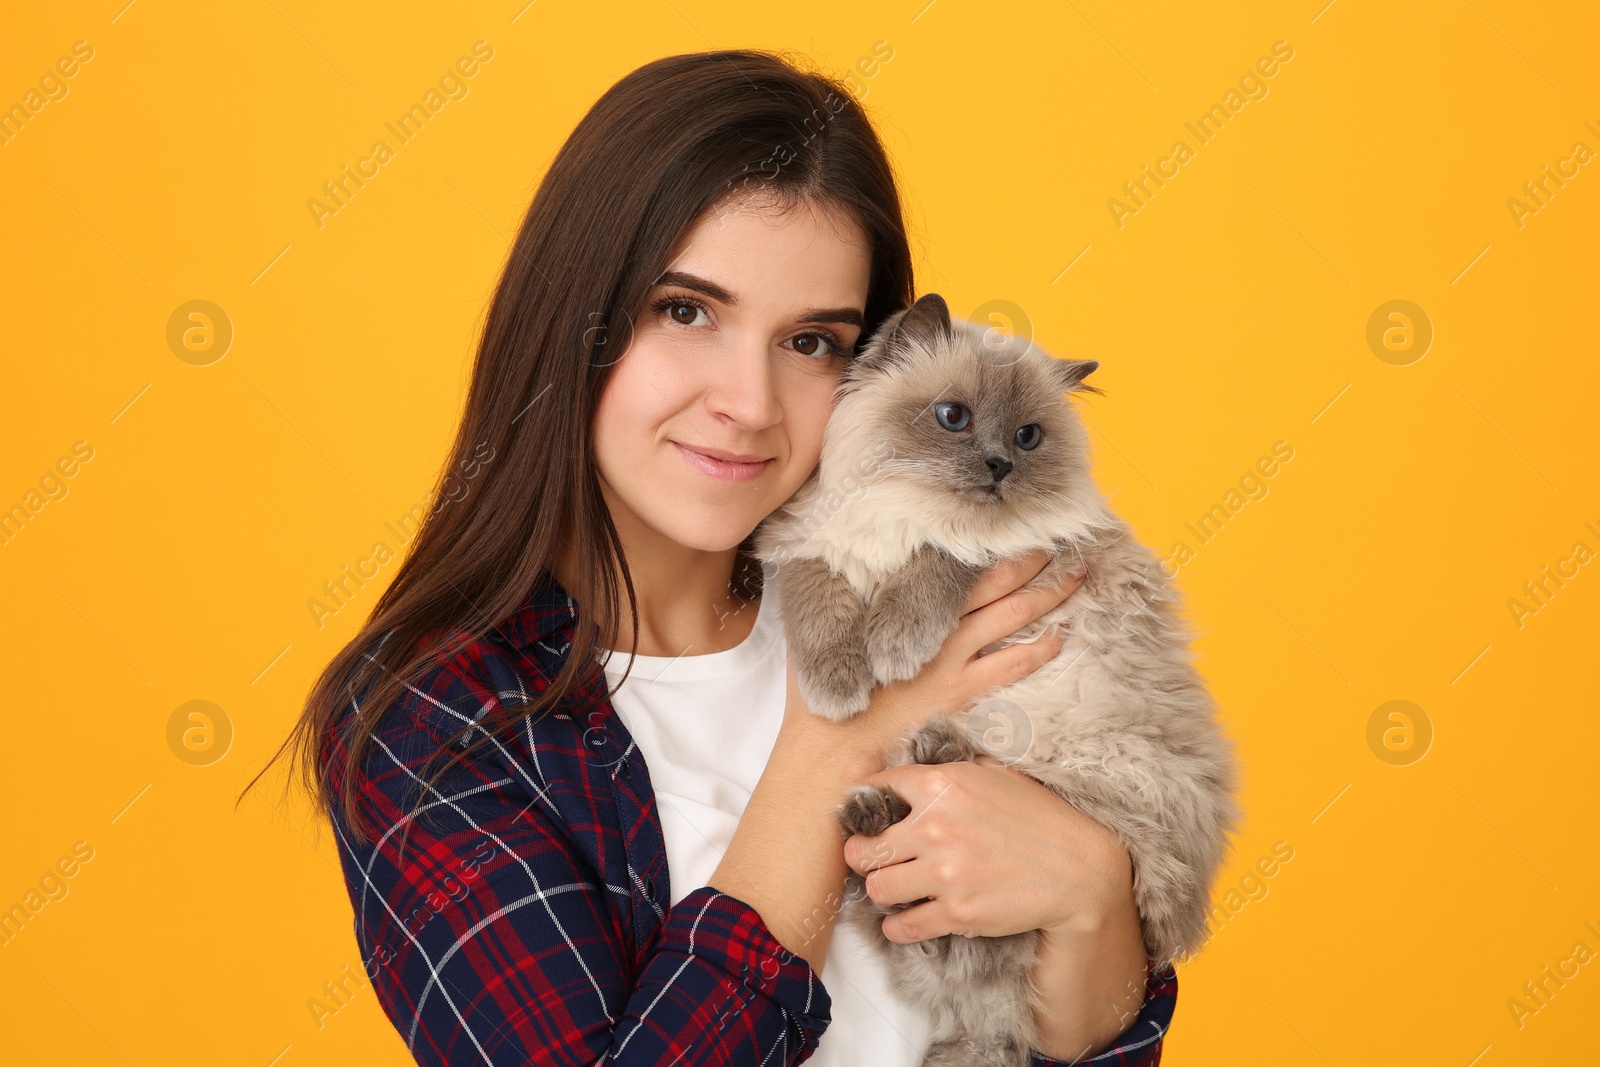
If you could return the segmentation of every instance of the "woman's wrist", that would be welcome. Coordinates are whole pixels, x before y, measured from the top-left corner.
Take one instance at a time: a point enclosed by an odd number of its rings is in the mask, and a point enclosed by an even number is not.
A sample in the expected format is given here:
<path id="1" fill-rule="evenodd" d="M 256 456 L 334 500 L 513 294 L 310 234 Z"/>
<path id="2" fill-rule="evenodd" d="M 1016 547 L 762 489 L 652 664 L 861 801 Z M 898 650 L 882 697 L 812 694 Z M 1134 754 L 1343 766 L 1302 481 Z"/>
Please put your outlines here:
<path id="1" fill-rule="evenodd" d="M 1133 869 L 1129 853 L 1112 832 L 1089 819 L 1073 819 L 1073 829 L 1060 835 L 1073 860 L 1063 871 L 1079 873 L 1063 881 L 1077 886 L 1058 921 L 1042 926 L 1037 961 L 1031 977 L 1040 994 L 1041 1009 L 1034 1014 L 1040 1036 L 1039 1051 L 1055 1059 L 1072 1060 L 1099 1055 L 1135 1021 L 1145 999 L 1148 965 L 1141 918 L 1133 896 Z"/>
<path id="2" fill-rule="evenodd" d="M 1137 1019 L 1147 993 L 1148 962 L 1137 910 L 1124 913 L 1109 913 L 1097 929 L 1055 928 L 1042 930 L 1032 979 L 1044 1007 L 1034 1014 L 1040 1037 L 1038 1051 L 1065 1062 L 1100 1054 Z"/>
<path id="3" fill-rule="evenodd" d="M 804 765 L 821 773 L 829 774 L 848 786 L 885 767 L 884 743 L 869 731 L 865 718 L 870 712 L 865 710 L 853 719 L 837 723 L 803 710 L 784 720 L 772 757 L 784 756 L 802 761 Z"/>
<path id="4" fill-rule="evenodd" d="M 1075 886 L 1071 899 L 1063 902 L 1067 907 L 1058 920 L 1040 928 L 1059 938 L 1101 935 L 1109 928 L 1139 927 L 1140 920 L 1133 898 L 1134 875 L 1131 857 L 1119 839 L 1103 825 L 1079 816 L 1058 836 L 1062 883 Z"/>

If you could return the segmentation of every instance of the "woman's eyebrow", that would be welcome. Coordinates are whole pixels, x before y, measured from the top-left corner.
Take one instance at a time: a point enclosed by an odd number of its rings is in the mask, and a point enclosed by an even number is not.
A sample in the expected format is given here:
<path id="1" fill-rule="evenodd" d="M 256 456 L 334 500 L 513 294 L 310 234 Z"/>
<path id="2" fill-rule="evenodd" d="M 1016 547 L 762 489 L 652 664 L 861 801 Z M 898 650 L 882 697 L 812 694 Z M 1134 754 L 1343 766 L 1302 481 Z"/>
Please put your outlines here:
<path id="1" fill-rule="evenodd" d="M 710 281 L 686 272 L 673 270 L 665 272 L 657 278 L 654 284 L 658 286 L 677 286 L 697 292 L 717 300 L 731 307 L 737 306 L 737 299 L 725 289 Z"/>
<path id="2" fill-rule="evenodd" d="M 797 321 L 804 323 L 815 323 L 824 324 L 831 323 L 852 325 L 863 330 L 865 325 L 863 313 L 854 307 L 809 310 L 797 316 Z"/>
<path id="3" fill-rule="evenodd" d="M 732 307 L 737 307 L 737 299 L 728 291 L 715 283 L 687 272 L 673 270 L 659 275 L 654 284 L 658 286 L 677 286 L 697 292 Z M 828 309 L 810 309 L 799 314 L 795 321 L 806 323 L 833 323 L 853 325 L 863 329 L 865 325 L 863 311 L 853 307 Z"/>

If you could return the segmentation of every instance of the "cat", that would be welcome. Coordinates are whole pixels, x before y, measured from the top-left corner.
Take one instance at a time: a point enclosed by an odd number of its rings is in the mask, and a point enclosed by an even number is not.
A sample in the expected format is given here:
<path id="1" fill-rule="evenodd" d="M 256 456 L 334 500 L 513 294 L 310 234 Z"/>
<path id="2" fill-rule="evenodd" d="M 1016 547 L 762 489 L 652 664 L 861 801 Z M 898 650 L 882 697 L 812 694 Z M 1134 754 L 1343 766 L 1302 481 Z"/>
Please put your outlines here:
<path id="1" fill-rule="evenodd" d="M 1235 756 L 1188 649 L 1192 638 L 1158 559 L 1109 508 L 1090 475 L 1088 438 L 1070 402 L 1099 362 L 1052 358 L 1031 341 L 952 318 L 944 299 L 931 292 L 887 319 L 842 373 L 816 473 L 757 529 L 753 549 L 778 604 L 802 696 L 812 712 L 839 722 L 865 710 L 872 686 L 912 678 L 939 652 L 983 567 L 1043 546 L 1056 554 L 1028 589 L 1086 571 L 1083 583 L 1062 605 L 982 651 L 988 653 L 1056 628 L 1066 637 L 1058 656 L 1027 676 L 993 691 L 961 716 L 936 716 L 889 753 L 888 765 L 968 761 L 984 750 L 1037 780 L 1114 832 L 1129 854 L 1147 954 L 1164 964 L 1200 949 L 1207 937 L 1210 888 L 1238 823 Z M 1038 1038 L 1029 974 L 1036 958 L 1039 930 L 995 938 L 942 937 L 901 945 L 882 936 L 882 917 L 912 905 L 877 906 L 852 870 L 841 916 L 881 951 L 896 991 L 930 1009 L 933 1030 L 923 1067 L 1025 1067 Z M 846 833 L 875 836 L 910 814 L 906 802 L 887 788 L 858 785 L 839 804 L 838 819 Z"/>

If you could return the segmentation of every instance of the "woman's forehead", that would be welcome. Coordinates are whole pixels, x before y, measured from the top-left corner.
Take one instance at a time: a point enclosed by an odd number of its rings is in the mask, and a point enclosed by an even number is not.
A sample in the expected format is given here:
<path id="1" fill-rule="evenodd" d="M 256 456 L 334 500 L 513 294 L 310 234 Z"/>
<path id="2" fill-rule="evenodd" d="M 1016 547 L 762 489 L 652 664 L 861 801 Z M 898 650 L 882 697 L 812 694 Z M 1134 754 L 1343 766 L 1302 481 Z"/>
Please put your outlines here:
<path id="1" fill-rule="evenodd" d="M 870 252 L 864 235 L 854 220 L 841 212 L 805 203 L 783 210 L 770 204 L 707 214 L 689 232 L 662 277 L 686 274 L 711 283 L 734 299 L 728 302 L 742 307 L 777 303 L 787 306 L 828 307 L 859 306 L 864 302 L 870 278 Z"/>

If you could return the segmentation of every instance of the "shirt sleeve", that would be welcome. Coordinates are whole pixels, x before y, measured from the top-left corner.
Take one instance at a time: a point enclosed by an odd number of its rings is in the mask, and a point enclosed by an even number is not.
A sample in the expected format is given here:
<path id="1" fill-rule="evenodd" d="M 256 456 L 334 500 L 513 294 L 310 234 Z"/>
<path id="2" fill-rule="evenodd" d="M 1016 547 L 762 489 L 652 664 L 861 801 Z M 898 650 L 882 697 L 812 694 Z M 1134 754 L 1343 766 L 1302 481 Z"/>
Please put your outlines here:
<path id="1" fill-rule="evenodd" d="M 386 716 L 370 750 L 361 805 L 376 829 L 371 845 L 355 841 L 336 806 L 333 819 L 363 958 L 382 1007 L 420 1065 L 610 1065 L 622 1067 L 803 1063 L 830 1022 L 830 997 L 808 962 L 785 951 L 751 905 L 708 886 L 696 889 L 668 909 L 643 946 L 634 943 L 632 909 L 649 907 L 638 884 L 613 886 L 595 872 L 594 854 L 624 847 L 621 834 L 612 830 L 600 841 L 610 782 L 600 767 L 589 783 L 561 783 L 576 797 L 587 784 L 600 792 L 587 802 L 596 817 L 565 821 L 526 779 L 509 745 L 483 760 L 465 761 L 425 792 L 423 761 L 446 739 L 401 704 Z"/>
<path id="2" fill-rule="evenodd" d="M 1154 959 L 1148 959 L 1146 995 L 1138 1015 L 1129 1027 L 1107 1049 L 1090 1059 L 1071 1061 L 1071 1067 L 1159 1067 L 1164 1036 L 1170 1027 L 1175 1007 L 1178 983 L 1176 973 L 1170 963 L 1159 970 Z M 1030 1050 L 1030 1067 L 1069 1067 L 1067 1062 L 1051 1058 L 1035 1050 Z"/>

